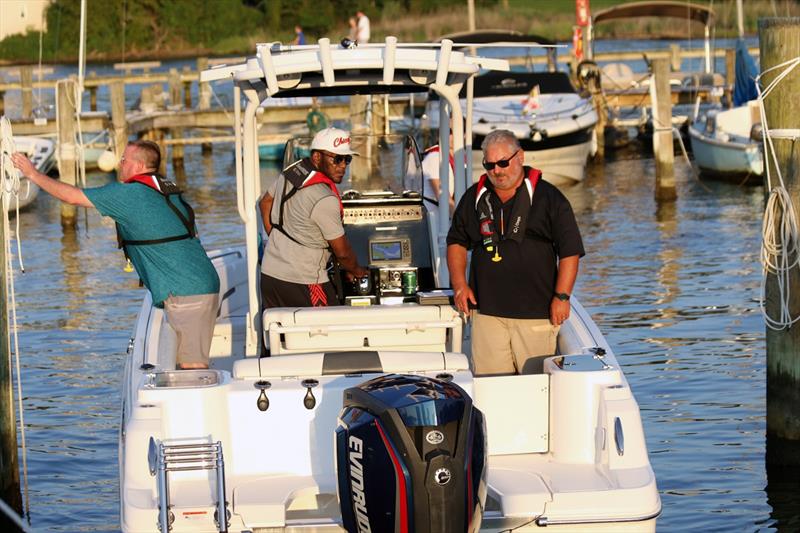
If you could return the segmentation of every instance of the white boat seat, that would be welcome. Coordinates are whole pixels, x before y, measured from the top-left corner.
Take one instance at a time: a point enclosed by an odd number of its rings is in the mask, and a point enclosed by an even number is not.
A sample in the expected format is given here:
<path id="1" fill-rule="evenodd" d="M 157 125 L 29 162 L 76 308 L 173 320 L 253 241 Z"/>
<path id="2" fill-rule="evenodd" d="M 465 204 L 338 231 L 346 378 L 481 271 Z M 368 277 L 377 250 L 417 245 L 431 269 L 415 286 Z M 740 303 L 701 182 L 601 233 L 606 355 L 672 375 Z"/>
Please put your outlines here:
<path id="1" fill-rule="evenodd" d="M 363 351 L 385 350 L 389 351 L 456 352 L 461 351 L 461 318 L 452 306 L 405 304 L 390 306 L 308 308 L 273 308 L 265 310 L 263 315 L 264 333 L 272 355 L 338 350 Z"/>
<path id="2" fill-rule="evenodd" d="M 346 351 L 342 352 L 315 353 L 291 355 L 278 357 L 248 358 L 237 360 L 233 366 L 233 377 L 237 379 L 249 378 L 341 375 L 363 373 L 403 373 L 441 371 L 453 372 L 469 370 L 469 364 L 465 355 L 460 353 L 436 352 Z"/>

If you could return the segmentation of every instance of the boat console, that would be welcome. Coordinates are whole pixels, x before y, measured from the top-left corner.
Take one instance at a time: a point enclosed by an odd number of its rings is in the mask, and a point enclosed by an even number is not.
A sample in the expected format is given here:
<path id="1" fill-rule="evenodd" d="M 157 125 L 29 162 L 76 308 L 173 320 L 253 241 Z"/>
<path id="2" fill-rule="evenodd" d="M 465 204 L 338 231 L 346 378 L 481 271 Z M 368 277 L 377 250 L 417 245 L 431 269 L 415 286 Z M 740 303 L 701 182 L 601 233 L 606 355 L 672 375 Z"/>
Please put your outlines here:
<path id="1" fill-rule="evenodd" d="M 397 134 L 379 135 L 352 135 L 351 146 L 361 155 L 354 159 L 340 187 L 345 231 L 360 263 L 371 271 L 369 277 L 350 281 L 340 273 L 344 304 L 351 305 L 399 304 L 417 301 L 417 291 L 429 291 L 435 288 L 431 237 L 426 209 L 423 205 L 421 163 L 416 143 L 411 136 Z M 308 154 L 309 138 L 294 138 L 287 145 L 284 167 Z"/>

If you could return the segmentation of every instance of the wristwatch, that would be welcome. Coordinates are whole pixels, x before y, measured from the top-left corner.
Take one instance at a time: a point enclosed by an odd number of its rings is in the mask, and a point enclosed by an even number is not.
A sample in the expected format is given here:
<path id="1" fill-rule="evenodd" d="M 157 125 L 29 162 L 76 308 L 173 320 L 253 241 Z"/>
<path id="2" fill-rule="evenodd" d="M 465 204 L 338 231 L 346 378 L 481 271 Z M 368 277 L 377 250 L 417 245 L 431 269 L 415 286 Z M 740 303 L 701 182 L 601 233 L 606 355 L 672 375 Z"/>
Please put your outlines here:
<path id="1" fill-rule="evenodd" d="M 570 298 L 570 294 L 566 293 L 555 293 L 554 297 L 562 301 L 569 301 Z"/>

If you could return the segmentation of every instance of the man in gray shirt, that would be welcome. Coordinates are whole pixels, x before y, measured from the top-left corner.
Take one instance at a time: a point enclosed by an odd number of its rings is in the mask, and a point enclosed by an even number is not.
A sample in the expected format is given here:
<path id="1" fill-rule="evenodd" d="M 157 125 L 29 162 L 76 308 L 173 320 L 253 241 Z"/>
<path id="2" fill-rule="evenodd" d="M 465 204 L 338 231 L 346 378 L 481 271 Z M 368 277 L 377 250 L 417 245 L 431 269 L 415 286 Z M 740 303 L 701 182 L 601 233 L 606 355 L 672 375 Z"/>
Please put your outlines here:
<path id="1" fill-rule="evenodd" d="M 261 264 L 261 292 L 263 308 L 307 306 L 325 306 L 338 304 L 335 288 L 328 278 L 326 266 L 332 252 L 343 269 L 356 277 L 365 277 L 369 272 L 359 265 L 355 254 L 345 235 L 342 219 L 342 206 L 336 186 L 342 180 L 355 152 L 351 149 L 349 132 L 336 128 L 328 128 L 318 132 L 312 141 L 310 156 L 287 167 L 259 203 L 264 226 L 269 236 Z"/>

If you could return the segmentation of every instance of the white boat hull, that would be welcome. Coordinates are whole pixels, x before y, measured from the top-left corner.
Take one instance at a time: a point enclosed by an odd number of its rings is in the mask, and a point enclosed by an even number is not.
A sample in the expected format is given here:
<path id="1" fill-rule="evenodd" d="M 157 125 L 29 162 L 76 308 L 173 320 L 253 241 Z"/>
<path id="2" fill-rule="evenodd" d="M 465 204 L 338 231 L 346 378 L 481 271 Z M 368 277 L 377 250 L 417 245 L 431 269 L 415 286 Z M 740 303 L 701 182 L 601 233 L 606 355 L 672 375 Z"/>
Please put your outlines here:
<path id="1" fill-rule="evenodd" d="M 709 175 L 741 181 L 742 177 L 751 176 L 758 179 L 764 172 L 764 164 L 761 143 L 751 138 L 751 132 L 754 119 L 758 114 L 757 103 L 751 102 L 742 106 L 718 112 L 713 112 L 701 117 L 689 126 L 688 130 L 695 161 L 702 172 Z"/>
<path id="2" fill-rule="evenodd" d="M 596 148 L 593 138 L 582 143 L 561 147 L 535 151 L 529 150 L 525 151 L 525 164 L 538 169 L 542 171 L 542 178 L 557 186 L 568 186 L 581 182 L 585 177 L 585 172 L 588 159 Z M 482 166 L 483 154 L 480 149 L 473 149 L 472 154 L 473 181 L 475 181 L 485 172 Z"/>
<path id="3" fill-rule="evenodd" d="M 707 173 L 722 175 L 727 175 L 733 178 L 749 175 L 762 176 L 764 171 L 764 165 L 760 143 L 752 141 L 748 142 L 722 141 L 707 137 L 693 125 L 688 128 L 695 162 L 701 170 Z"/>
<path id="4" fill-rule="evenodd" d="M 416 373 L 432 376 L 448 371 L 486 416 L 489 438 L 489 502 L 482 531 L 499 531 L 527 523 L 530 530 L 546 523 L 562 530 L 652 531 L 661 504 L 648 458 L 638 407 L 612 351 L 586 311 L 575 301 L 571 317 L 561 328 L 557 351 L 571 361 L 560 366 L 557 357 L 545 362 L 545 374 L 489 377 L 473 377 L 466 356 L 455 352 L 461 345 L 461 321 L 451 306 L 403 306 L 343 307 L 332 310 L 300 309 L 270 309 L 265 328 L 274 334 L 271 358 L 243 357 L 246 266 L 240 249 L 211 254 L 222 279 L 221 294 L 230 294 L 223 302 L 212 343 L 210 371 L 175 371 L 175 338 L 162 313 L 146 298 L 138 318 L 125 371 L 123 418 L 120 445 L 122 531 L 130 532 L 152 531 L 157 520 L 160 490 L 147 465 L 150 438 L 164 443 L 221 441 L 225 456 L 225 483 L 232 532 L 272 526 L 277 532 L 315 526 L 328 531 L 341 530 L 336 485 L 333 435 L 345 388 L 359 384 L 376 374 L 319 374 L 325 352 L 358 348 L 345 343 L 369 337 L 369 347 L 380 354 L 383 372 Z M 206 472 L 177 472 L 170 474 L 169 493 L 175 522 L 173 531 L 213 531 L 214 476 Z M 299 380 L 311 377 L 319 380 L 314 410 L 305 409 Z M 256 380 L 270 380 L 268 411 L 258 410 Z M 453 324 L 453 335 L 439 337 L 426 329 L 435 319 Z M 525 412 L 509 418 L 509 407 L 526 404 Z M 316 332 L 335 327 L 325 335 L 309 335 L 305 324 L 313 324 Z M 601 360 L 591 351 L 595 346 L 606 351 Z M 408 329 L 396 329 L 399 321 L 408 321 Z"/>
<path id="5" fill-rule="evenodd" d="M 243 114 L 244 150 L 237 153 L 245 171 L 237 176 L 239 209 L 246 226 L 247 246 L 209 254 L 219 274 L 221 302 L 212 338 L 209 370 L 175 370 L 177 340 L 161 309 L 154 308 L 148 293 L 141 308 L 126 358 L 120 438 L 120 490 L 121 528 L 125 533 L 152 531 L 157 523 L 164 533 L 219 531 L 214 517 L 230 517 L 228 531 L 342 531 L 339 489 L 346 509 L 369 521 L 369 502 L 386 491 L 379 478 L 371 488 L 355 450 L 350 458 L 350 473 L 361 472 L 361 489 L 340 480 L 336 462 L 347 445 L 337 432 L 347 389 L 392 373 L 453 383 L 481 411 L 486 430 L 476 432 L 467 461 L 434 471 L 440 487 L 459 475 L 457 486 L 478 488 L 469 497 L 472 519 L 480 517 L 484 532 L 549 526 L 566 531 L 593 529 L 651 531 L 662 508 L 645 441 L 638 405 L 611 347 L 576 298 L 571 299 L 571 317 L 560 327 L 555 353 L 536 374 L 473 376 L 462 317 L 444 294 L 430 290 L 450 285 L 443 263 L 445 240 L 436 238 L 445 225 L 431 225 L 417 189 L 396 188 L 397 164 L 417 152 L 412 140 L 373 139 L 380 152 L 362 161 L 379 163 L 361 176 L 351 167 L 350 183 L 362 183 L 342 198 L 343 220 L 359 264 L 369 265 L 378 280 L 368 295 L 347 296 L 352 306 L 259 309 L 257 287 L 257 224 L 255 213 L 258 174 L 256 129 L 257 86 L 279 95 L 282 83 L 315 93 L 320 79 L 333 89 L 376 87 L 375 78 L 412 87 L 441 78 L 451 85 L 439 95 L 454 98 L 465 77 L 496 63 L 490 58 L 468 58 L 454 49 L 446 62 L 435 51 L 398 46 L 387 37 L 385 53 L 375 46 L 331 50 L 326 40 L 298 50 L 259 45 L 259 59 L 202 73 L 205 81 L 233 76 L 250 97 Z M 419 387 L 407 408 L 413 409 L 435 398 Z M 432 431 L 424 439 L 433 446 L 445 442 Z M 203 452 L 187 465 L 188 445 Z M 415 291 L 405 269 L 416 274 L 421 293 Z M 342 416 L 372 423 L 351 409 Z M 407 516 L 398 503 L 398 528 Z M 263 340 L 271 356 L 259 357 Z M 383 157 L 396 146 L 400 157 Z M 398 468 L 396 480 L 407 476 Z M 410 469 L 423 468 L 418 460 Z"/>
<path id="6" fill-rule="evenodd" d="M 43 138 L 38 137 L 14 136 L 14 144 L 16 150 L 27 155 L 38 171 L 45 174 L 49 172 L 55 164 L 54 152 L 55 148 L 53 141 Z M 19 188 L 16 197 L 11 197 L 9 204 L 5 206 L 7 211 L 12 212 L 16 211 L 17 207 L 21 210 L 30 206 L 37 197 L 40 190 L 39 186 L 24 177 L 20 177 Z"/>

